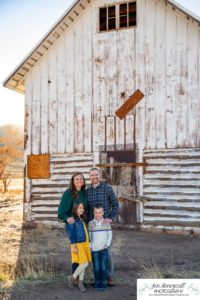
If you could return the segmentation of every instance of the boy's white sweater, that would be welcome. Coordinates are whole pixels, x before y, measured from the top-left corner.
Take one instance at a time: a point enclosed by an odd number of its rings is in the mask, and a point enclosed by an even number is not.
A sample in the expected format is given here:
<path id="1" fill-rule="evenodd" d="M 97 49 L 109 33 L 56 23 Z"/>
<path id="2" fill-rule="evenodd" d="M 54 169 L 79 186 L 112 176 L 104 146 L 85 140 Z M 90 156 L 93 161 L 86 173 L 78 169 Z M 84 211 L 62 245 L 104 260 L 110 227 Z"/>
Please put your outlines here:
<path id="1" fill-rule="evenodd" d="M 112 240 L 112 234 L 111 225 L 109 224 L 103 224 L 103 219 L 104 221 L 103 217 L 102 219 L 98 221 L 99 220 L 94 219 L 88 223 L 88 229 L 91 245 L 92 252 L 93 251 L 97 251 L 110 247 Z"/>

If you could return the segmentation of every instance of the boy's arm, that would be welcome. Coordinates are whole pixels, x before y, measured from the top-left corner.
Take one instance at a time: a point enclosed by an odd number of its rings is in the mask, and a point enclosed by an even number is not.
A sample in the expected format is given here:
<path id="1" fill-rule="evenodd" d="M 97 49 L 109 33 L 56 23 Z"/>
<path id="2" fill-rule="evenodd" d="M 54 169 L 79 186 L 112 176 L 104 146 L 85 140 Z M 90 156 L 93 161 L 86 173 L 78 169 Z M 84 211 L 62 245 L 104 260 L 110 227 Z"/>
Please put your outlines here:
<path id="1" fill-rule="evenodd" d="M 92 238 L 92 232 L 91 231 L 87 232 L 89 233 L 89 240 L 91 244 Z"/>
<path id="2" fill-rule="evenodd" d="M 91 224 L 89 221 L 88 227 L 88 231 L 90 243 L 91 243 L 92 239 L 92 233 L 91 228 Z"/>

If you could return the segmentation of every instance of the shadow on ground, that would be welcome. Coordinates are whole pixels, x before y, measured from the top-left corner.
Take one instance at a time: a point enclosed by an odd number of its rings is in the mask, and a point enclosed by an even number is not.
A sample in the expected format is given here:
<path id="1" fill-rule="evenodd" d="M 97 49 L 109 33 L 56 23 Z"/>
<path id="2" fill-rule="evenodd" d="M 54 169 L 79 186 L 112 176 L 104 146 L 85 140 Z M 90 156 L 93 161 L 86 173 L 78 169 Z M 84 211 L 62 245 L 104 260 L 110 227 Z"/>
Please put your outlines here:
<path id="1" fill-rule="evenodd" d="M 92 268 L 90 265 L 86 275 L 86 285 L 87 289 L 86 293 L 81 293 L 77 290 L 73 291 L 69 290 L 66 283 L 66 278 L 70 271 L 71 264 L 69 250 L 69 246 L 64 229 L 53 229 L 42 227 L 36 229 L 30 230 L 23 229 L 16 271 L 21 273 L 23 279 L 14 284 L 11 289 L 9 295 L 4 294 L 4 299 L 19 300 L 42 300 L 65 299 L 71 299 L 78 300 L 81 295 L 81 299 L 94 300 L 97 296 L 99 300 L 104 299 L 116 300 L 119 299 L 136 300 L 136 278 L 143 278 L 145 276 L 156 277 L 161 274 L 164 278 L 171 277 L 176 277 L 185 278 L 190 277 L 197 278 L 200 273 L 200 239 L 192 237 L 177 236 L 164 234 L 148 233 L 131 230 L 114 230 L 113 251 L 115 266 L 115 280 L 116 286 L 112 288 L 108 288 L 107 292 L 98 292 L 89 284 L 93 281 Z"/>

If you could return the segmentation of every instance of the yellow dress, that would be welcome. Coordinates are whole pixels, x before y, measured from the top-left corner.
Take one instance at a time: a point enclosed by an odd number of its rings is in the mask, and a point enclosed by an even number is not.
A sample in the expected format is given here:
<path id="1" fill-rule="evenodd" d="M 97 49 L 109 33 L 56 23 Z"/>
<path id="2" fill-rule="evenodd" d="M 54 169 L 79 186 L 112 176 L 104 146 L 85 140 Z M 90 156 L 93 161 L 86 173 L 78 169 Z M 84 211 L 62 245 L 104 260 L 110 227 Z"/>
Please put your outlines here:
<path id="1" fill-rule="evenodd" d="M 91 262 L 91 252 L 89 246 L 89 239 L 87 230 L 85 225 L 84 222 L 83 222 L 85 234 L 86 236 L 86 241 L 81 243 L 76 243 L 77 249 L 78 249 L 78 253 L 74 253 L 73 251 L 73 247 L 71 244 L 71 251 L 72 263 L 76 263 L 80 264 L 87 263 Z"/>

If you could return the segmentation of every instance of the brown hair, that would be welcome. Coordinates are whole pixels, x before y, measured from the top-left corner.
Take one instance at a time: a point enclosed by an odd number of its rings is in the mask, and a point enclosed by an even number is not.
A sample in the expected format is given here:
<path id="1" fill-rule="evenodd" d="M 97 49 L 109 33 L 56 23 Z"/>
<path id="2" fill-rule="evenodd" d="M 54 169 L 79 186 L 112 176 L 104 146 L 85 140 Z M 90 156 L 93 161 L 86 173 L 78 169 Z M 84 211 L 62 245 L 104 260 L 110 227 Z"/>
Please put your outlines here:
<path id="1" fill-rule="evenodd" d="M 82 191 L 85 191 L 85 179 L 82 173 L 78 172 L 74 174 L 71 178 L 69 188 L 71 190 L 72 198 L 75 199 L 78 197 L 77 190 L 74 183 L 74 178 L 79 175 L 82 176 L 84 183 L 82 187 L 81 188 Z"/>
<path id="2" fill-rule="evenodd" d="M 93 210 L 102 208 L 104 212 L 104 208 L 103 205 L 99 204 L 96 204 L 93 208 Z"/>
<path id="3" fill-rule="evenodd" d="M 96 167 L 92 167 L 89 171 L 89 173 L 93 171 L 98 171 L 100 174 L 100 169 Z"/>
<path id="4" fill-rule="evenodd" d="M 85 210 L 84 203 L 80 202 L 78 203 L 74 203 L 72 210 L 73 215 L 76 217 L 78 217 L 77 212 L 78 208 L 80 204 L 84 206 L 83 207 L 84 211 L 82 216 L 80 217 L 83 219 L 85 219 Z"/>

